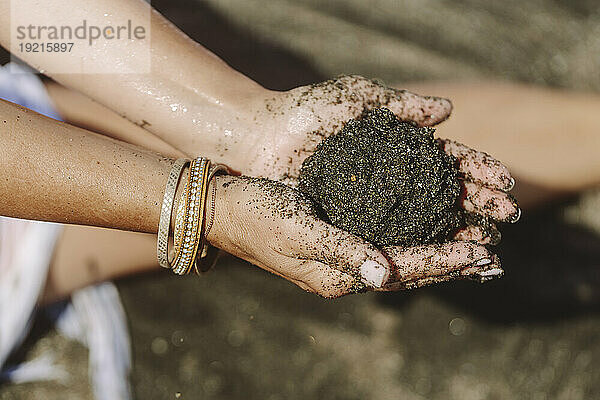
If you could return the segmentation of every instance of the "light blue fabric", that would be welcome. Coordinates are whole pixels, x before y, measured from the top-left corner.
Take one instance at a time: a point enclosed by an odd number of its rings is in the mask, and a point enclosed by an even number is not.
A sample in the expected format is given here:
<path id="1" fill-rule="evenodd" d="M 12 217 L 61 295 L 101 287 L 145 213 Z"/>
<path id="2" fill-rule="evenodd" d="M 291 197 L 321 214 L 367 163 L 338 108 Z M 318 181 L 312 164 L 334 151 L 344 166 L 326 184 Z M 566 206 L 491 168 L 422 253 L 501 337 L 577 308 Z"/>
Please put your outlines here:
<path id="1" fill-rule="evenodd" d="M 0 98 L 23 106 L 46 116 L 59 120 L 61 120 L 61 118 L 55 109 L 49 97 L 41 80 L 27 67 L 14 63 L 10 63 L 0 67 Z"/>

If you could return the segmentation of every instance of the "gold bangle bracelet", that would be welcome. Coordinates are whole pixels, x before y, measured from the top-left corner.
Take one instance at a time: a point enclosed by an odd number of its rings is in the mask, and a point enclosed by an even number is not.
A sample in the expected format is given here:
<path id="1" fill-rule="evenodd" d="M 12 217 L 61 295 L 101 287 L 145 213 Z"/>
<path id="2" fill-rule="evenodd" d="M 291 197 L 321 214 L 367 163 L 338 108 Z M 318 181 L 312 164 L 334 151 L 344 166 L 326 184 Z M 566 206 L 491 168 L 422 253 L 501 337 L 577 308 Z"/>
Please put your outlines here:
<path id="1" fill-rule="evenodd" d="M 218 255 L 219 250 L 210 245 L 206 240 L 213 223 L 215 207 L 215 189 L 213 188 L 211 203 L 210 216 L 208 223 L 202 230 L 202 251 L 196 256 L 195 265 L 195 271 L 198 275 L 211 269 L 215 265 Z M 229 170 L 224 164 L 216 164 L 211 168 L 206 187 L 206 197 L 205 202 L 208 201 L 209 194 L 208 191 L 210 183 L 217 173 L 221 172 L 229 174 Z M 206 210 L 203 221 L 207 223 L 206 216 Z M 205 205 L 204 209 L 207 210 L 206 205 Z"/>
<path id="2" fill-rule="evenodd" d="M 190 160 L 185 158 L 181 158 L 176 160 L 173 164 L 167 180 L 160 214 L 157 243 L 157 257 L 159 265 L 164 268 L 171 268 L 168 257 L 168 245 L 170 228 L 173 208 L 174 198 L 176 194 L 176 190 L 183 170 L 190 162 Z"/>
<path id="3" fill-rule="evenodd" d="M 184 275 L 189 273 L 196 258 L 197 253 L 202 241 L 202 229 L 204 217 L 204 208 L 206 197 L 206 190 L 210 167 L 210 160 L 200 157 L 191 162 L 190 173 L 187 184 L 187 190 L 183 212 L 184 217 L 182 222 L 181 231 L 176 234 L 180 239 L 173 265 L 173 272 L 179 275 Z"/>

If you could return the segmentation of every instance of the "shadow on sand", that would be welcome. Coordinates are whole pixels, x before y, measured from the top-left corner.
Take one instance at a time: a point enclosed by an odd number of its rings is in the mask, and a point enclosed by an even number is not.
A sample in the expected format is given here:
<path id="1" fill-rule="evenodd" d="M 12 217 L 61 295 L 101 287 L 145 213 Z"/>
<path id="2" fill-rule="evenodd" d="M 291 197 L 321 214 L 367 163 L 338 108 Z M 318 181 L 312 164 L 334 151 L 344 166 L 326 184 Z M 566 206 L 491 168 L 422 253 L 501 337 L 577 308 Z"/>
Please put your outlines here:
<path id="1" fill-rule="evenodd" d="M 524 216 L 518 224 L 501 227 L 503 235 L 502 243 L 493 250 L 500 255 L 506 273 L 502 279 L 482 285 L 464 281 L 454 282 L 423 289 L 446 302 L 453 304 L 467 313 L 487 321 L 498 323 L 527 322 L 547 322 L 600 311 L 600 237 L 592 231 L 566 223 L 561 216 L 562 207 L 553 206 Z M 381 302 L 390 306 L 403 306 L 419 291 L 410 293 L 399 293 L 381 296 Z"/>

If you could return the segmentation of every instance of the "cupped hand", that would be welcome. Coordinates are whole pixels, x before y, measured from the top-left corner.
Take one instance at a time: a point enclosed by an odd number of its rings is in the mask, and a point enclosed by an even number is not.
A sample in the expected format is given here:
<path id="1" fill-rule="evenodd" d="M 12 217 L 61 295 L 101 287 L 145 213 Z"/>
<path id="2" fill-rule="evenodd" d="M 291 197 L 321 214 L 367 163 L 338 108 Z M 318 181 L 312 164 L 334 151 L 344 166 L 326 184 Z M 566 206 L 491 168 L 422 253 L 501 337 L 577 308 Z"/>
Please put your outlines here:
<path id="1" fill-rule="evenodd" d="M 282 183 L 260 178 L 221 176 L 212 181 L 217 193 L 214 211 L 214 223 L 207 238 L 214 245 L 294 283 L 305 290 L 330 298 L 367 290 L 398 290 L 416 287 L 451 279 L 468 279 L 485 280 L 503 274 L 499 262 L 485 247 L 469 242 L 452 242 L 444 244 L 405 248 L 393 247 L 380 250 L 364 240 L 328 224 L 317 217 L 312 204 L 302 193 Z"/>
<path id="2" fill-rule="evenodd" d="M 254 143 L 244 149 L 245 168 L 243 173 L 282 181 L 292 186 L 296 185 L 301 165 L 305 158 L 312 154 L 320 142 L 326 137 L 338 131 L 347 120 L 358 117 L 366 110 L 379 107 L 387 107 L 401 119 L 423 126 L 435 125 L 447 119 L 453 107 L 448 100 L 438 97 L 422 96 L 403 90 L 389 88 L 377 82 L 358 76 L 344 76 L 317 84 L 296 88 L 286 92 L 270 92 L 266 99 L 257 103 L 253 120 L 256 125 L 257 136 L 253 136 Z M 516 222 L 520 216 L 520 211 L 514 199 L 506 193 L 514 187 L 514 181 L 506 167 L 491 156 L 450 140 L 439 139 L 440 146 L 447 153 L 455 157 L 462 177 L 463 188 L 460 206 L 473 215 L 469 225 L 456 234 L 455 239 L 478 241 L 485 244 L 496 243 L 500 236 L 493 221 Z"/>
<path id="3" fill-rule="evenodd" d="M 312 153 L 322 140 L 340 130 L 349 119 L 357 118 L 366 110 L 381 107 L 387 107 L 401 119 L 413 122 L 421 126 L 430 126 L 444 121 L 451 114 L 452 106 L 448 100 L 437 97 L 421 96 L 407 91 L 390 88 L 375 81 L 358 76 L 345 76 L 315 84 L 296 88 L 285 92 L 265 92 L 264 98 L 254 104 L 254 118 L 258 134 L 253 137 L 255 143 L 246 148 L 244 155 L 248 157 L 245 173 L 254 176 L 261 176 L 294 184 L 298 176 L 303 160 Z"/>

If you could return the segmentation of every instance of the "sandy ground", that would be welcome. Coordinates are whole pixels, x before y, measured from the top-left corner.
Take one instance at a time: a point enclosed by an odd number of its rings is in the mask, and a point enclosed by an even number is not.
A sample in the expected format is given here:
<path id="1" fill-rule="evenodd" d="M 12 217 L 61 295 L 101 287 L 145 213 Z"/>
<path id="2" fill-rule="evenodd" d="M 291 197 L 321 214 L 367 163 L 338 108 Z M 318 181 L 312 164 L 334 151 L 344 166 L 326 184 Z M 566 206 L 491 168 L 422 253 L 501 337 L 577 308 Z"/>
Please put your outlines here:
<path id="1" fill-rule="evenodd" d="M 591 191 L 581 197 L 524 216 L 517 226 L 503 227 L 504 240 L 499 249 L 507 273 L 504 279 L 483 286 L 464 281 L 407 293 L 359 295 L 330 302 L 305 293 L 283 281 L 229 256 L 222 259 L 216 270 L 202 278 L 178 278 L 162 274 L 119 282 L 122 298 L 129 317 L 134 349 L 133 387 L 137 399 L 508 399 L 600 399 L 600 191 Z M 600 92 L 600 8 L 594 0 L 569 1 L 563 0 L 502 1 L 465 0 L 448 2 L 422 0 L 338 1 L 299 0 L 295 1 L 215 0 L 205 1 L 153 1 L 154 5 L 192 36 L 239 69 L 271 88 L 284 89 L 342 73 L 358 73 L 395 82 L 422 79 L 503 78 Z M 85 348 L 62 339 L 41 322 L 22 354 L 25 359 L 51 349 L 73 378 L 65 384 L 45 383 L 0 387 L 0 399 L 89 399 Z"/>

